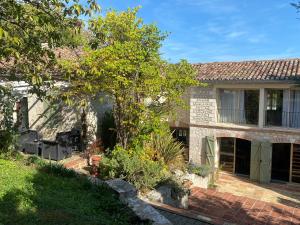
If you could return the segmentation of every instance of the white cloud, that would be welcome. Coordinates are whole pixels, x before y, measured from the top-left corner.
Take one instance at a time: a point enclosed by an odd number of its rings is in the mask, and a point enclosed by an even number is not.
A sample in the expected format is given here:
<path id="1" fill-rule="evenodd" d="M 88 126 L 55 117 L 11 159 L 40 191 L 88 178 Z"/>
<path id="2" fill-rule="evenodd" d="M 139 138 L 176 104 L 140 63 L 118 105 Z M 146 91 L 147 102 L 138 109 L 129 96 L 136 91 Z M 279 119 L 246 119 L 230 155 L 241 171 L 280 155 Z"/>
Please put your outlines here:
<path id="1" fill-rule="evenodd" d="M 259 35 L 254 35 L 250 36 L 247 38 L 248 42 L 255 44 L 261 43 L 265 41 L 266 41 L 266 35 L 264 34 L 257 34 Z"/>
<path id="2" fill-rule="evenodd" d="M 232 39 L 238 38 L 243 36 L 248 33 L 244 31 L 231 31 L 233 32 L 229 32 L 226 36 L 227 38 Z"/>

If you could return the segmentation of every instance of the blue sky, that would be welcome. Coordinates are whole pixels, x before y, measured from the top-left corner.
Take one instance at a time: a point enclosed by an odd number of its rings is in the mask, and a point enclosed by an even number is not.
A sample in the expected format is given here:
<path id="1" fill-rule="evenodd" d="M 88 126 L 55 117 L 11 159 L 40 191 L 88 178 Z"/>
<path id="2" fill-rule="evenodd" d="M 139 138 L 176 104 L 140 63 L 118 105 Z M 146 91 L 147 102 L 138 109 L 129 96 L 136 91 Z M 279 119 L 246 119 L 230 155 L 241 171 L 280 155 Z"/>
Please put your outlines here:
<path id="1" fill-rule="evenodd" d="M 162 57 L 172 62 L 176 62 L 181 59 L 186 59 L 191 63 L 203 62 L 226 61 L 236 61 L 258 59 L 293 58 L 300 57 L 300 16 L 290 4 L 297 0 L 160 0 L 99 0 L 98 2 L 104 11 L 109 8 L 113 8 L 119 10 L 124 10 L 129 7 L 142 6 L 139 13 L 146 23 L 155 23 L 163 31 L 171 32 L 164 44 L 161 50 Z"/>

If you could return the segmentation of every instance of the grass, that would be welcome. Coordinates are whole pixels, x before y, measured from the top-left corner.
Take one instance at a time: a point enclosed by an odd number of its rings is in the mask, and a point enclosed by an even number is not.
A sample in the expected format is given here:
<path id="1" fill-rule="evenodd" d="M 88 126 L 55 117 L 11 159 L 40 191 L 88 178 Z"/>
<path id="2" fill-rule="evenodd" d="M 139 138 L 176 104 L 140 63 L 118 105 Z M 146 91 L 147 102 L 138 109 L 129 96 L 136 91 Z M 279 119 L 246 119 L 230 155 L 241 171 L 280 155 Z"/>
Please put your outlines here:
<path id="1" fill-rule="evenodd" d="M 141 224 L 129 209 L 120 203 L 113 192 L 106 187 L 97 187 L 91 184 L 83 177 L 78 177 L 71 173 L 58 173 L 57 168 L 53 171 L 47 167 L 39 167 L 31 165 L 27 166 L 20 161 L 11 161 L 0 159 L 0 225 L 35 225 L 39 224 L 46 225 L 120 225 L 126 225 Z"/>

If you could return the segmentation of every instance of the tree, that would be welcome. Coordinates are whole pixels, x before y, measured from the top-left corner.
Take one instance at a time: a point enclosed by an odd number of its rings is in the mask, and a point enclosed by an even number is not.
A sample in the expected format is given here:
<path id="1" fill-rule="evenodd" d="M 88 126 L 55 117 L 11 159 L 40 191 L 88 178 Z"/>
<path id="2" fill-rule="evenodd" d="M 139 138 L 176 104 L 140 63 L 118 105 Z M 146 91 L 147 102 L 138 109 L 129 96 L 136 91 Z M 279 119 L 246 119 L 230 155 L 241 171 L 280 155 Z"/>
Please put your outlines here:
<path id="1" fill-rule="evenodd" d="M 76 43 L 75 39 L 69 38 L 81 29 L 82 22 L 78 19 L 80 15 L 90 15 L 94 10 L 99 10 L 99 6 L 97 5 L 95 0 L 88 0 L 86 8 L 79 4 L 79 0 L 0 0 L 0 67 L 2 74 L 6 74 L 6 79 L 11 80 L 19 80 L 26 81 L 35 88 L 45 84 L 45 81 L 50 81 L 56 65 L 56 58 L 54 49 L 63 46 L 74 46 Z"/>
<path id="2" fill-rule="evenodd" d="M 81 58 L 77 61 L 61 61 L 62 67 L 67 71 L 70 87 L 69 91 L 63 94 L 66 98 L 79 97 L 81 101 L 90 96 L 96 96 L 100 92 L 105 93 L 112 97 L 113 109 L 113 113 L 116 127 L 117 141 L 125 150 L 135 137 L 141 134 L 141 131 L 145 132 L 145 128 L 149 129 L 150 122 L 153 129 L 155 122 L 159 123 L 164 116 L 168 116 L 169 112 L 176 107 L 183 104 L 181 97 L 188 87 L 196 84 L 195 74 L 194 70 L 190 64 L 183 60 L 176 64 L 171 64 L 161 59 L 160 52 L 160 48 L 163 41 L 167 35 L 163 33 L 153 24 L 144 24 L 142 19 L 137 17 L 138 8 L 122 12 L 110 11 L 106 15 L 90 20 L 89 25 L 89 30 L 91 33 L 91 38 Z"/>

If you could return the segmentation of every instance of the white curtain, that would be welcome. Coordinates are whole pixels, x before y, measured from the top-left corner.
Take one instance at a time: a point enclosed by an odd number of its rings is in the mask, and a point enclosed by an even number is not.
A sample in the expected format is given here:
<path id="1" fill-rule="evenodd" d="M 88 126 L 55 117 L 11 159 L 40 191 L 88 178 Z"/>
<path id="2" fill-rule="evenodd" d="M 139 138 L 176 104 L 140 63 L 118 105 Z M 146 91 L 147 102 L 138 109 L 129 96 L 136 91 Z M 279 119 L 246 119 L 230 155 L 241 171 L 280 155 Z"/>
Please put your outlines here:
<path id="1" fill-rule="evenodd" d="M 221 107 L 219 112 L 220 114 L 220 122 L 233 122 L 234 116 L 233 109 L 234 111 L 235 105 L 235 95 L 234 91 L 228 90 L 220 90 L 220 103 Z"/>
<path id="2" fill-rule="evenodd" d="M 239 123 L 244 123 L 246 122 L 245 115 L 245 92 L 242 90 L 237 91 L 233 90 L 220 90 L 220 98 L 221 108 L 219 112 L 220 114 L 220 122 Z"/>
<path id="3" fill-rule="evenodd" d="M 298 91 L 292 91 L 291 94 L 291 105 L 290 122 L 291 120 L 290 126 L 294 128 L 300 128 L 300 91 L 296 90 Z"/>
<path id="4" fill-rule="evenodd" d="M 289 125 L 289 121 L 290 121 L 289 117 L 291 113 L 289 113 L 289 107 L 290 101 L 289 94 L 289 90 L 283 90 L 283 100 L 282 117 L 282 126 L 288 127 Z"/>

